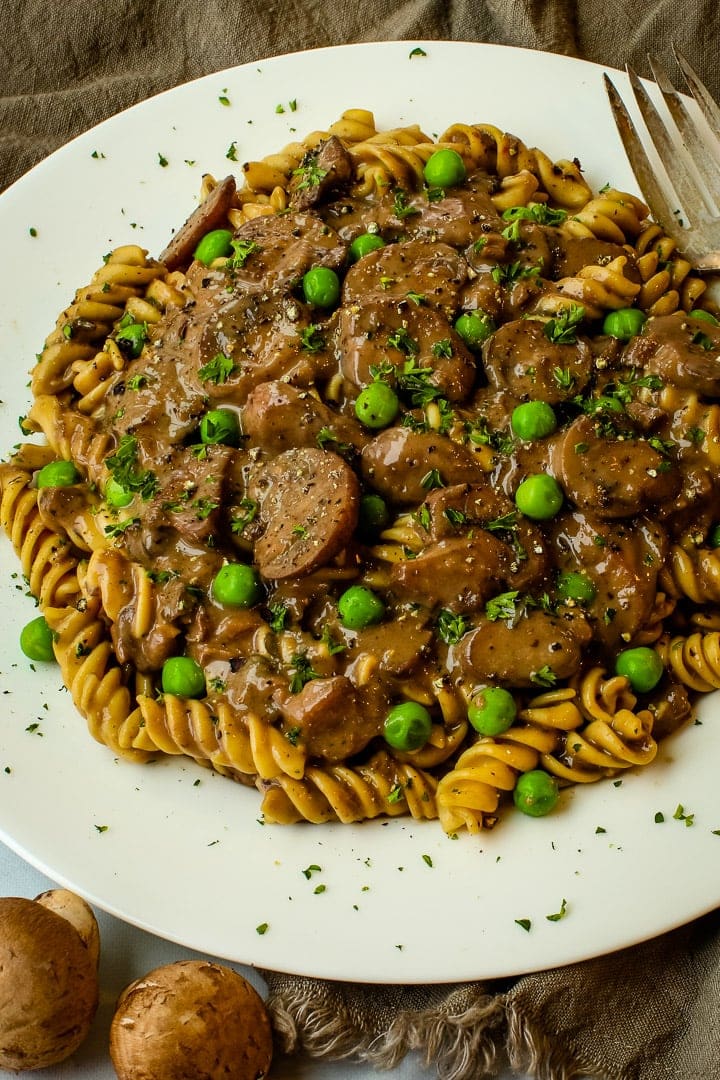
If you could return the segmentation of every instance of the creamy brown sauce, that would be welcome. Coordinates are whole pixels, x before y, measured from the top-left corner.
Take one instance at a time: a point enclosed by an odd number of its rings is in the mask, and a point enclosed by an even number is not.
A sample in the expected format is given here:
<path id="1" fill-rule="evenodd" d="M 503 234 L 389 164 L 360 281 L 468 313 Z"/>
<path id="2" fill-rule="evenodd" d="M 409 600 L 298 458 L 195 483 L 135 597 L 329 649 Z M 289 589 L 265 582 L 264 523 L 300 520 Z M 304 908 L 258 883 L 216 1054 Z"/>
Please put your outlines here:
<path id="1" fill-rule="evenodd" d="M 187 273 L 187 304 L 165 315 L 94 423 L 116 441 L 134 439 L 134 468 L 153 480 L 120 512 L 116 548 L 151 574 L 161 599 L 152 633 L 133 638 L 133 598 L 112 629 L 119 659 L 151 673 L 178 652 L 193 656 L 205 670 L 210 703 L 226 699 L 241 717 L 250 711 L 306 744 L 311 758 L 336 762 L 374 750 L 389 706 L 409 694 L 433 701 L 437 686 L 500 684 L 522 692 L 563 682 L 591 663 L 611 664 L 614 652 L 634 640 L 651 617 L 668 545 L 686 529 L 688 512 L 710 527 L 719 488 L 695 442 L 676 438 L 673 417 L 661 409 L 659 387 L 669 382 L 720 398 L 720 330 L 704 323 L 689 327 L 685 313 L 650 320 L 641 336 L 624 347 L 600 335 L 598 322 L 582 321 L 572 342 L 551 343 L 533 306 L 556 279 L 589 262 L 616 257 L 617 245 L 569 239 L 557 227 L 523 226 L 518 241 L 510 241 L 490 199 L 493 181 L 477 174 L 441 198 L 410 194 L 400 215 L 396 193 L 352 199 L 331 191 L 318 203 L 249 222 L 236 232 L 250 251 L 243 262 L 210 267 L 190 262 L 186 244 L 172 255 Z M 400 413 L 386 430 L 367 430 L 354 415 L 356 397 L 381 365 L 400 396 Z M 214 600 L 209 586 L 227 561 L 246 561 L 259 570 L 263 596 L 250 610 L 233 609 Z M 515 508 L 514 492 L 529 473 L 554 475 L 564 492 L 564 506 L 551 521 L 532 522 Z M 387 606 L 383 622 L 357 631 L 343 627 L 336 602 L 348 585 L 369 582 Z M 515 404 L 543 400 L 555 406 L 559 429 L 547 438 L 524 442 L 512 434 L 509 418 Z M 334 269 L 343 281 L 340 303 L 328 314 L 306 304 L 299 287 L 303 274 L 317 265 Z M 197 427 L 207 408 L 229 408 L 240 418 L 240 446 L 201 446 Z M 458 314 L 480 306 L 497 324 L 481 352 L 471 350 L 453 327 Z M 382 495 L 401 532 L 369 537 L 361 527 L 361 499 L 367 493 Z M 557 574 L 568 569 L 583 572 L 595 586 L 595 599 L 584 607 L 558 601 Z M 55 526 L 68 527 L 74 511 L 70 494 L 41 491 L 40 512 Z M 348 244 L 369 229 L 384 237 L 387 246 L 349 265 Z M 488 602 L 515 593 L 508 617 L 494 617 Z M 438 629 L 447 613 L 462 620 L 456 641 Z M 221 376 L 207 376 L 218 355 L 227 362 Z M 534 271 L 521 278 L 500 273 L 513 265 Z M 610 396 L 614 405 L 596 412 L 591 403 Z M 711 348 L 692 337 L 702 327 Z"/>

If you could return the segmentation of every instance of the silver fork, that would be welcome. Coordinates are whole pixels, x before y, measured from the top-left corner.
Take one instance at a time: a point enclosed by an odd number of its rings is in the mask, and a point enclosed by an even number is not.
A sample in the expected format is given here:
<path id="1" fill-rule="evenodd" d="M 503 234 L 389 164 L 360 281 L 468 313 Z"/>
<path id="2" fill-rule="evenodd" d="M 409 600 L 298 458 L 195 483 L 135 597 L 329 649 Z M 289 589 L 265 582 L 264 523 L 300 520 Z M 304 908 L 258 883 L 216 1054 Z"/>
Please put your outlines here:
<path id="1" fill-rule="evenodd" d="M 673 123 L 667 125 L 637 75 L 630 67 L 626 69 L 635 98 L 661 167 L 651 162 L 637 129 L 615 86 L 606 74 L 604 79 L 614 119 L 630 163 L 644 198 L 654 218 L 701 272 L 720 271 L 720 109 L 684 56 L 674 49 L 676 58 L 696 102 L 707 124 L 708 131 L 703 131 L 686 107 L 682 96 L 674 87 L 656 59 L 650 58 L 651 70 Z"/>

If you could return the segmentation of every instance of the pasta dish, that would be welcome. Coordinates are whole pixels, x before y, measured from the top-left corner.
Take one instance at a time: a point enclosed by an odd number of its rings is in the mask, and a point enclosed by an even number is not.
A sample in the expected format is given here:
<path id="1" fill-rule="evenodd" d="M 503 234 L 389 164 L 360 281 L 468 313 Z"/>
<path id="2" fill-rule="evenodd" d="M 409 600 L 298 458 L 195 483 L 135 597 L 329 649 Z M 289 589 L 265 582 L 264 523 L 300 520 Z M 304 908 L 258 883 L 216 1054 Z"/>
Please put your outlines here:
<path id="1" fill-rule="evenodd" d="M 131 762 L 181 754 L 260 791 L 267 823 L 359 821 L 385 815 L 438 820 L 448 834 L 492 827 L 506 802 L 533 816 L 551 811 L 563 786 L 595 781 L 654 761 L 658 741 L 691 718 L 693 696 L 720 687 L 720 406 L 720 330 L 701 280 L 637 197 L 611 188 L 592 192 L 577 161 L 556 160 L 489 124 L 453 124 L 435 140 L 414 125 L 378 132 L 372 113 L 354 108 L 329 127 L 242 168 L 242 179 L 204 177 L 199 206 L 157 259 L 133 243 L 115 248 L 59 317 L 32 371 L 32 404 L 21 426 L 28 437 L 0 467 L 0 514 L 41 612 L 26 629 L 24 648 L 34 660 L 53 657 L 93 737 Z"/>

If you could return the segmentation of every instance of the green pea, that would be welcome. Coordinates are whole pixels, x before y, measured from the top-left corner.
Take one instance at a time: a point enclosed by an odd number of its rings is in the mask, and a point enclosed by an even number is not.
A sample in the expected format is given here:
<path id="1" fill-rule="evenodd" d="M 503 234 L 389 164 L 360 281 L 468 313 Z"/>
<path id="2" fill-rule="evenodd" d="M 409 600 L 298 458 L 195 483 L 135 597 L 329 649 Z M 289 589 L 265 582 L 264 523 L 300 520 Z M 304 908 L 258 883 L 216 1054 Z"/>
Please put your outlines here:
<path id="1" fill-rule="evenodd" d="M 376 380 L 360 392 L 355 403 L 355 412 L 357 417 L 365 427 L 372 429 L 380 429 L 389 426 L 397 415 L 400 407 L 398 395 L 390 385 L 381 380 Z"/>
<path id="2" fill-rule="evenodd" d="M 148 336 L 147 323 L 130 323 L 117 331 L 115 338 L 117 344 L 123 354 L 133 359 L 139 357 L 141 353 Z"/>
<path id="3" fill-rule="evenodd" d="M 105 499 L 108 504 L 114 507 L 126 507 L 133 499 L 133 493 L 120 484 L 114 477 L 110 477 L 105 487 Z"/>
<path id="4" fill-rule="evenodd" d="M 590 399 L 585 405 L 588 415 L 598 415 L 609 412 L 624 413 L 624 405 L 620 399 L 611 395 L 600 395 L 595 398 Z"/>
<path id="5" fill-rule="evenodd" d="M 659 682 L 663 674 L 664 666 L 661 658 L 654 650 L 648 647 L 642 646 L 624 650 L 616 656 L 615 667 L 616 674 L 627 677 L 632 689 L 639 693 L 644 693 L 653 689 Z"/>
<path id="6" fill-rule="evenodd" d="M 205 677 L 202 669 L 193 658 L 184 656 L 171 657 L 163 664 L 161 676 L 162 692 L 176 696 L 187 698 L 202 698 L 206 692 Z"/>
<path id="7" fill-rule="evenodd" d="M 714 549 L 720 547 L 720 524 L 715 524 L 711 529 L 708 536 L 708 545 Z"/>
<path id="8" fill-rule="evenodd" d="M 194 258 L 205 265 L 209 265 L 216 259 L 229 257 L 232 252 L 231 244 L 233 233 L 226 229 L 216 229 L 205 234 L 196 247 L 194 253 Z"/>
<path id="9" fill-rule="evenodd" d="M 200 423 L 200 436 L 203 444 L 220 444 L 237 447 L 240 442 L 240 426 L 236 413 L 229 409 L 219 408 L 207 412 L 203 417 Z"/>
<path id="10" fill-rule="evenodd" d="M 32 620 L 23 627 L 20 636 L 20 646 L 23 653 L 31 660 L 44 662 L 56 660 L 53 648 L 54 635 L 47 623 L 45 617 L 41 615 Z"/>
<path id="11" fill-rule="evenodd" d="M 373 493 L 362 495 L 360 502 L 358 530 L 362 538 L 368 540 L 374 539 L 390 522 L 390 514 L 387 506 L 382 497 Z"/>
<path id="12" fill-rule="evenodd" d="M 514 805 L 525 814 L 535 817 L 546 816 L 555 806 L 559 797 L 559 790 L 557 780 L 548 773 L 542 770 L 532 770 L 519 775 L 513 794 Z"/>
<path id="13" fill-rule="evenodd" d="M 603 332 L 618 339 L 626 341 L 640 332 L 647 318 L 644 312 L 636 308 L 624 308 L 607 313 L 603 323 Z"/>
<path id="14" fill-rule="evenodd" d="M 356 585 L 349 588 L 341 595 L 338 601 L 338 610 L 342 624 L 349 629 L 360 629 L 378 623 L 383 619 L 385 612 L 385 605 L 382 599 L 375 593 L 366 587 Z"/>
<path id="15" fill-rule="evenodd" d="M 553 408 L 547 403 L 543 401 L 530 401 L 519 405 L 514 409 L 511 418 L 512 430 L 517 437 L 524 440 L 531 440 L 543 438 L 553 433 L 557 428 L 557 419 Z"/>
<path id="16" fill-rule="evenodd" d="M 720 326 L 720 321 L 709 312 L 703 309 L 695 309 L 689 312 L 689 316 L 692 318 L 707 322 L 715 326 Z"/>
<path id="17" fill-rule="evenodd" d="M 428 186 L 444 188 L 460 184 L 466 177 L 467 173 L 462 157 L 455 150 L 444 148 L 436 151 L 432 154 L 424 166 L 423 175 Z"/>
<path id="18" fill-rule="evenodd" d="M 495 324 L 492 318 L 486 313 L 480 310 L 474 310 L 460 315 L 455 322 L 454 329 L 467 346 L 474 350 L 479 350 L 483 343 L 495 330 Z"/>
<path id="19" fill-rule="evenodd" d="M 508 730 L 515 720 L 517 712 L 515 700 L 510 692 L 500 687 L 487 687 L 474 695 L 468 709 L 468 718 L 474 729 L 484 736 L 497 736 Z"/>
<path id="20" fill-rule="evenodd" d="M 385 241 L 377 234 L 369 233 L 365 233 L 356 237 L 349 246 L 349 256 L 353 262 L 358 260 L 368 254 L 385 246 Z"/>
<path id="21" fill-rule="evenodd" d="M 229 563 L 222 566 L 215 576 L 212 583 L 212 595 L 220 604 L 243 608 L 250 608 L 262 598 L 263 592 L 259 576 L 254 567 L 243 563 Z"/>
<path id="22" fill-rule="evenodd" d="M 413 751 L 419 749 L 427 743 L 431 732 L 432 720 L 429 712 L 425 707 L 415 701 L 407 701 L 392 707 L 385 719 L 383 733 L 385 740 L 391 747 L 403 751 Z"/>
<path id="23" fill-rule="evenodd" d="M 38 488 L 46 488 L 70 486 L 79 483 L 82 479 L 81 475 L 72 461 L 58 460 L 49 463 L 42 467 L 36 475 L 36 483 Z"/>
<path id="24" fill-rule="evenodd" d="M 560 574 L 557 580 L 557 595 L 563 601 L 570 600 L 583 605 L 590 605 L 596 597 L 596 588 L 587 576 L 580 572 L 568 571 Z"/>
<path id="25" fill-rule="evenodd" d="M 332 269 L 321 266 L 310 268 L 302 278 L 302 287 L 304 296 L 307 302 L 316 307 L 325 309 L 331 308 L 337 304 L 340 294 L 340 284 L 338 276 Z"/>
<path id="26" fill-rule="evenodd" d="M 544 473 L 532 474 L 522 481 L 515 494 L 515 502 L 519 510 L 526 516 L 534 520 L 547 520 L 553 518 L 562 507 L 564 499 L 563 491 L 557 481 L 551 475 Z"/>

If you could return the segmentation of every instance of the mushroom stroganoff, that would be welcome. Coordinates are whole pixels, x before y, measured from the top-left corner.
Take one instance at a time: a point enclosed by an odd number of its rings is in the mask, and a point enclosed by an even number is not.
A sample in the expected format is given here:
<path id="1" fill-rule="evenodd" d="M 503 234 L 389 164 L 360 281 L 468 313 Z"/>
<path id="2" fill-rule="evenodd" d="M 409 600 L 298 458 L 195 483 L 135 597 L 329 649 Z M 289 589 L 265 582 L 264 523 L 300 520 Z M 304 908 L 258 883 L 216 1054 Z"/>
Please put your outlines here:
<path id="1" fill-rule="evenodd" d="M 204 177 L 200 205 L 157 259 L 133 244 L 116 248 L 59 318 L 32 372 L 33 402 L 22 428 L 43 438 L 23 443 L 0 469 L 2 518 L 42 612 L 23 632 L 23 647 L 33 659 L 54 658 L 94 738 L 137 763 L 162 755 L 185 755 L 262 792 L 262 816 L 269 823 L 357 821 L 382 815 L 437 818 L 448 833 L 492 827 L 505 801 L 534 816 L 550 812 L 563 785 L 594 781 L 654 761 L 658 740 L 690 718 L 693 696 L 720 686 L 720 327 L 704 297 L 705 285 L 636 196 L 612 189 L 592 193 L 577 161 L 557 161 L 489 124 L 453 124 L 434 141 L 416 126 L 377 131 L 373 114 L 359 108 L 278 153 L 243 166 L 243 179 Z"/>

